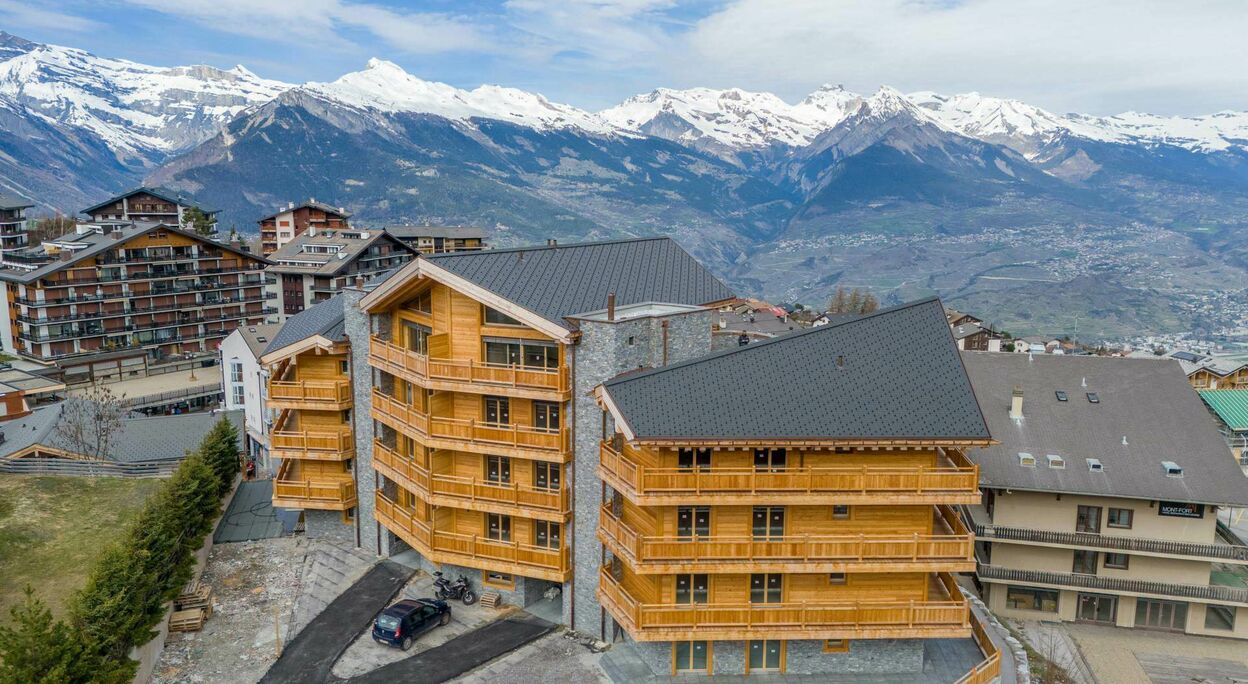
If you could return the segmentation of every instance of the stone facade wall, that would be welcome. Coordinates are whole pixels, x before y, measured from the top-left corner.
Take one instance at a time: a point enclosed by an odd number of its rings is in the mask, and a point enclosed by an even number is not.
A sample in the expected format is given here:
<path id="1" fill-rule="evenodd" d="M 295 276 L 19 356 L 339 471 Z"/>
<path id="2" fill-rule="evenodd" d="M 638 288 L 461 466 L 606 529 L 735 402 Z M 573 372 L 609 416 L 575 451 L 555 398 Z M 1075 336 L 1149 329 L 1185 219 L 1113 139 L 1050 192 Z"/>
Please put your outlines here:
<path id="1" fill-rule="evenodd" d="M 564 537 L 572 543 L 573 580 L 571 597 L 566 592 L 563 604 L 565 622 L 578 631 L 599 638 L 604 636 L 602 612 L 596 596 L 599 568 L 603 560 L 600 542 L 596 538 L 598 511 L 604 500 L 603 485 L 597 476 L 599 456 L 598 443 L 603 436 L 603 414 L 591 393 L 597 385 L 625 371 L 664 365 L 663 321 L 667 322 L 666 358 L 668 365 L 706 355 L 711 349 L 711 311 L 697 311 L 667 316 L 617 321 L 580 321 L 581 340 L 571 350 L 573 374 L 574 455 L 570 476 L 574 508 L 571 534 Z"/>
<path id="2" fill-rule="evenodd" d="M 867 674 L 905 674 L 922 672 L 924 657 L 924 641 L 917 639 L 900 639 L 896 640 L 856 640 L 851 642 L 847 653 L 823 653 L 823 641 L 813 640 L 786 641 L 785 674 L 814 675 L 844 673 Z M 746 673 L 746 641 L 717 641 L 712 644 L 712 675 L 742 675 Z M 655 675 L 664 677 L 670 674 L 672 665 L 672 642 L 633 642 L 629 645 L 646 663 Z"/>
<path id="3" fill-rule="evenodd" d="M 372 466 L 373 421 L 371 417 L 371 391 L 373 383 L 373 370 L 368 363 L 369 334 L 371 329 L 369 316 L 358 307 L 364 291 L 354 288 L 345 288 L 343 292 L 344 328 L 350 344 L 350 370 L 354 403 L 352 415 L 356 457 L 353 465 L 358 500 L 356 515 L 359 532 L 359 546 L 381 556 L 391 555 L 384 543 L 389 534 L 379 534 L 383 531 L 376 521 L 374 513 L 374 492 L 378 487 L 379 476 Z"/>
<path id="4" fill-rule="evenodd" d="M 355 525 L 351 522 L 343 522 L 343 512 L 305 509 L 304 514 L 305 536 L 310 539 L 330 539 L 355 545 L 356 541 Z"/>

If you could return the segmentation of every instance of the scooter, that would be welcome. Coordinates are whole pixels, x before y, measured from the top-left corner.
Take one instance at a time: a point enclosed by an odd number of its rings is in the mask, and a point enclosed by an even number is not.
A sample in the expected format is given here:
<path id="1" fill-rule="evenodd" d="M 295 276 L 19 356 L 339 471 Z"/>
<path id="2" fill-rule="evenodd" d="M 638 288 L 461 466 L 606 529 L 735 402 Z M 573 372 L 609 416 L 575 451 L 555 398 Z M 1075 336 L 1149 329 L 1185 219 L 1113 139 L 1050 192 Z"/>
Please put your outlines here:
<path id="1" fill-rule="evenodd" d="M 462 575 L 456 580 L 452 582 L 444 577 L 442 572 L 438 571 L 434 573 L 435 595 L 439 600 L 458 599 L 465 605 L 473 605 L 477 600 L 477 595 L 473 592 L 466 576 Z"/>

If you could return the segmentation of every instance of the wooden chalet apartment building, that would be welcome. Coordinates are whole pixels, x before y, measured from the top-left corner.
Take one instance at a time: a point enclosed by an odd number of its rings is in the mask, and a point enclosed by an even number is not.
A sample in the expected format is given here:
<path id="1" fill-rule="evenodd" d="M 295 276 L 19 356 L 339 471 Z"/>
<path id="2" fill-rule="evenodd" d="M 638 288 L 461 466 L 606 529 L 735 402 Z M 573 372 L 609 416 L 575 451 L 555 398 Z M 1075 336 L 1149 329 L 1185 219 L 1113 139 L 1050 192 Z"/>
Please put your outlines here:
<path id="1" fill-rule="evenodd" d="M 87 208 L 80 212 L 89 216 L 92 223 L 115 225 L 134 222 L 182 226 L 185 212 L 192 207 L 196 207 L 211 219 L 215 219 L 218 210 L 208 208 L 190 197 L 175 190 L 159 187 L 140 187 L 114 197 Z"/>
<path id="2" fill-rule="evenodd" d="M 263 357 L 273 371 L 269 400 L 290 413 L 272 432 L 272 454 L 284 461 L 274 487 L 274 505 L 303 510 L 308 535 L 337 537 L 385 556 L 412 548 L 429 570 L 468 575 L 474 585 L 520 607 L 554 597 L 566 625 L 607 640 L 629 642 L 660 676 L 678 672 L 918 672 L 927 638 L 972 636 L 988 644 L 950 575 L 974 568 L 973 537 L 949 507 L 978 502 L 977 470 L 963 452 L 990 441 L 938 301 L 930 300 L 710 356 L 713 316 L 733 293 L 670 239 L 660 238 L 421 256 L 386 277 L 294 316 Z"/>

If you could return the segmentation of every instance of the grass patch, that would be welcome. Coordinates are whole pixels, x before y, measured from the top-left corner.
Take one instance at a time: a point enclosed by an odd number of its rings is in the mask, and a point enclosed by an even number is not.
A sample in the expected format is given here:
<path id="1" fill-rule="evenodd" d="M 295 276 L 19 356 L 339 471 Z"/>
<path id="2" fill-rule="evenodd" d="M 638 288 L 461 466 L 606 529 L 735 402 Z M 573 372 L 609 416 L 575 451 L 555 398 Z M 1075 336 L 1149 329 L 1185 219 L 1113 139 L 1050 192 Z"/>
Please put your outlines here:
<path id="1" fill-rule="evenodd" d="M 30 583 L 56 616 L 63 615 L 66 600 L 81 587 L 87 574 L 105 547 L 120 535 L 148 498 L 165 481 L 158 479 L 138 479 L 36 476 L 3 474 L 0 478 L 0 622 L 7 623 L 11 606 L 21 599 L 24 586 Z"/>
<path id="2" fill-rule="evenodd" d="M 1073 678 L 1069 676 L 1063 668 L 1034 649 L 1018 630 L 1011 625 L 1005 624 L 1008 630 L 1022 645 L 1027 655 L 1031 681 L 1035 684 L 1077 684 Z"/>

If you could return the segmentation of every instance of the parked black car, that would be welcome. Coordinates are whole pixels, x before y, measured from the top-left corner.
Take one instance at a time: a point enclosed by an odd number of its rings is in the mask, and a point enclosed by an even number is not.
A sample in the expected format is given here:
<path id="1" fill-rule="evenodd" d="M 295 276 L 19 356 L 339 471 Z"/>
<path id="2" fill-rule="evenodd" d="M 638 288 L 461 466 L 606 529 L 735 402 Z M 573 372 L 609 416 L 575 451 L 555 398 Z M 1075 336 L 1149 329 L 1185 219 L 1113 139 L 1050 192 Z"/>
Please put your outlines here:
<path id="1" fill-rule="evenodd" d="M 385 609 L 375 618 L 372 634 L 375 641 L 392 646 L 396 646 L 405 651 L 409 649 L 416 637 L 436 626 L 449 624 L 451 617 L 451 610 L 448 602 L 436 599 L 422 598 L 420 599 L 405 599 Z"/>

